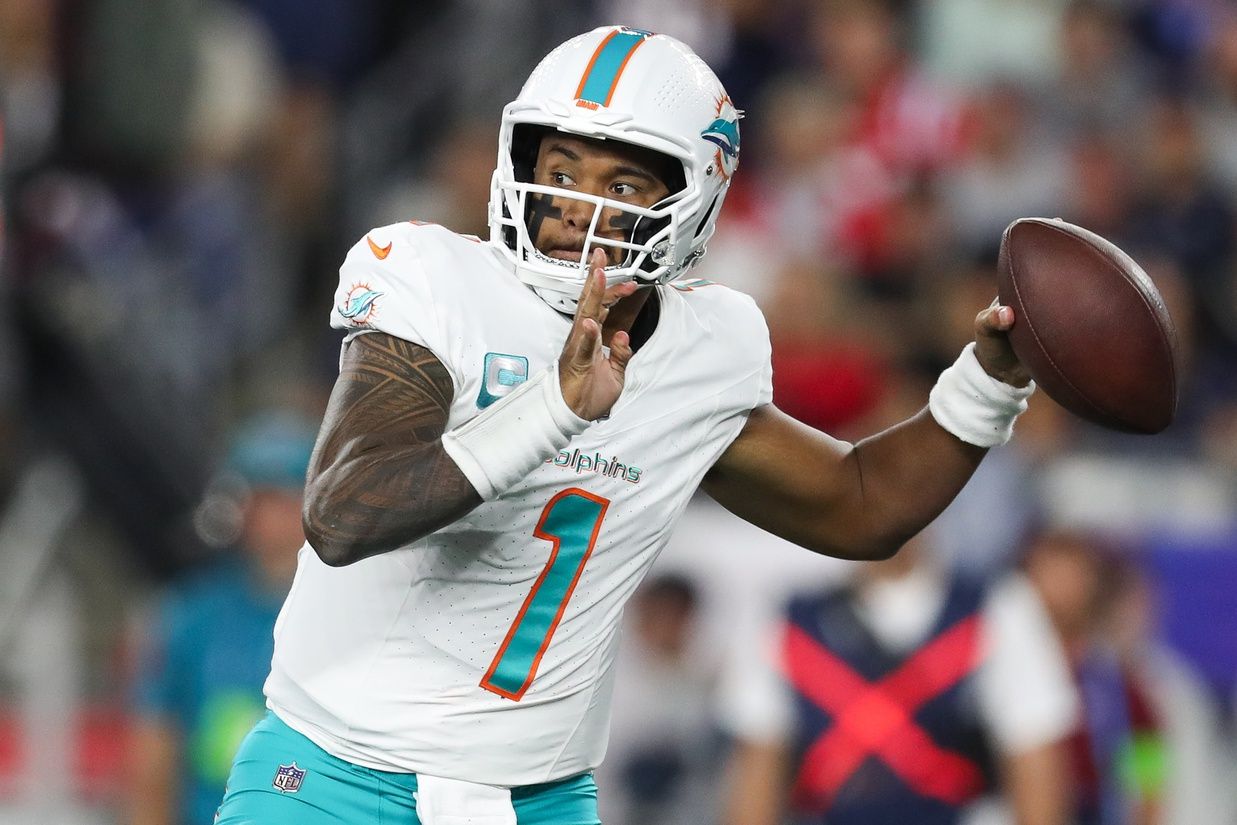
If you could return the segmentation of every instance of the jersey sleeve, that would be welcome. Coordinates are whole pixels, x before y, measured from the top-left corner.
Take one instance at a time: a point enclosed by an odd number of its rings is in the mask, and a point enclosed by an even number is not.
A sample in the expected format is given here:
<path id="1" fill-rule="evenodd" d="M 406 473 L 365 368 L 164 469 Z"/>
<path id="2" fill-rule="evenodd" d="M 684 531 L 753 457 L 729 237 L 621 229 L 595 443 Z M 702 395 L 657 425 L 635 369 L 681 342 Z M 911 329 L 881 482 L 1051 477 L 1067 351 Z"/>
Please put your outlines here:
<path id="1" fill-rule="evenodd" d="M 771 403 L 773 398 L 771 348 L 770 333 L 765 319 L 761 311 L 749 296 L 745 296 L 750 303 L 755 316 L 753 338 L 758 345 L 756 351 L 759 367 L 759 374 L 756 386 L 757 397 L 753 408 Z"/>
<path id="2" fill-rule="evenodd" d="M 1010 576 L 998 585 L 988 597 L 983 610 L 984 664 L 978 673 L 977 696 L 980 711 L 999 751 L 1006 754 L 1024 752 L 1063 738 L 1074 728 L 1079 712 L 1079 702 L 1061 646 L 1038 597 L 1029 583 L 1019 576 Z"/>
<path id="3" fill-rule="evenodd" d="M 428 348 L 436 352 L 443 350 L 445 342 L 431 273 L 427 272 L 417 244 L 420 238 L 399 224 L 372 230 L 351 248 L 339 270 L 339 280 L 330 317 L 331 327 L 349 332 L 349 338 L 364 332 L 380 331 Z"/>
<path id="4" fill-rule="evenodd" d="M 749 295 L 722 287 L 729 295 L 729 305 L 724 346 L 730 350 L 726 353 L 729 363 L 737 366 L 744 377 L 743 384 L 745 394 L 742 403 L 746 412 L 772 402 L 773 392 L 772 384 L 771 339 L 770 332 L 764 314 Z"/>
<path id="5" fill-rule="evenodd" d="M 443 262 L 451 259 L 434 227 L 407 223 L 372 229 L 351 248 L 339 270 L 340 277 L 330 316 L 331 327 L 346 331 L 345 344 L 360 334 L 382 332 L 426 348 L 432 352 L 448 371 L 457 390 L 462 380 L 457 367 L 457 340 L 451 336 L 449 326 L 460 323 L 458 316 L 451 322 L 450 309 L 458 300 L 444 279 L 451 276 Z"/>

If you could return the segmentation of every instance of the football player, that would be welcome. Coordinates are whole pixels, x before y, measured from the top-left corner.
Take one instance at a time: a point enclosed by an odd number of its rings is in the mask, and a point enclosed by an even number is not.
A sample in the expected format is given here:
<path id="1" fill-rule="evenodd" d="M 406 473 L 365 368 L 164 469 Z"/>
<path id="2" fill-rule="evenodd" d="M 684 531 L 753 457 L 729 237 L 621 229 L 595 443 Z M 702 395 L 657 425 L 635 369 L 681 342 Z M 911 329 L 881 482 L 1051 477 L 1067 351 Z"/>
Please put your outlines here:
<path id="1" fill-rule="evenodd" d="M 623 27 L 604 27 L 567 41 L 544 58 L 503 113 L 486 242 L 415 221 L 372 230 L 353 247 L 343 263 L 331 324 L 345 331 L 340 370 L 310 468 L 303 520 L 309 540 L 276 628 L 276 646 L 266 694 L 270 712 L 240 748 L 218 821 L 224 825 L 253 822 L 586 825 L 597 822 L 592 770 L 604 757 L 619 615 L 698 487 L 753 523 L 819 553 L 858 559 L 886 558 L 946 507 L 990 447 L 1004 442 L 1031 389 L 1004 336 L 1014 320 L 1010 308 L 991 306 L 976 317 L 977 339 L 939 380 L 924 411 L 899 426 L 852 445 L 792 421 L 771 403 L 770 335 L 753 301 L 725 287 L 683 279 L 704 254 L 740 154 L 739 114 L 712 71 L 683 42 Z"/>

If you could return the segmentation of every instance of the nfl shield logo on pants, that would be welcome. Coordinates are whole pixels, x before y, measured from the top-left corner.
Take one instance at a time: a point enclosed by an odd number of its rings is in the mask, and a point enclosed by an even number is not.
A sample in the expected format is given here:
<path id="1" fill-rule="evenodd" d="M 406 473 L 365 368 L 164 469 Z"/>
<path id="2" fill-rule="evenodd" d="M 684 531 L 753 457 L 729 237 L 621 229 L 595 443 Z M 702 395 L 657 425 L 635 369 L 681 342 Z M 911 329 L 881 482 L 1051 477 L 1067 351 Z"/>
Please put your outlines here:
<path id="1" fill-rule="evenodd" d="M 296 793 L 300 788 L 307 771 L 298 768 L 295 762 L 289 765 L 279 765 L 273 781 L 274 787 L 285 793 Z"/>

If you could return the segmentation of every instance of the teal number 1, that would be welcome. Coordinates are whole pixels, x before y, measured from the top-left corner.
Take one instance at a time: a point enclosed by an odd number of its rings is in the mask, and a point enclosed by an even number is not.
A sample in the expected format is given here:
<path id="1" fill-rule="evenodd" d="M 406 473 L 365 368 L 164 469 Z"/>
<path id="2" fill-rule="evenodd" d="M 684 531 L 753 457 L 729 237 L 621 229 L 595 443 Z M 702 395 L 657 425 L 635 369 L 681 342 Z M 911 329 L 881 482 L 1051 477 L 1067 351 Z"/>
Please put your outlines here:
<path id="1" fill-rule="evenodd" d="M 523 603 L 504 640 L 480 684 L 484 688 L 507 698 L 519 701 L 531 685 L 542 657 L 549 644 L 596 542 L 609 500 L 577 488 L 570 488 L 555 495 L 547 504 L 534 531 L 534 537 L 551 542 L 552 547 L 549 559 Z"/>

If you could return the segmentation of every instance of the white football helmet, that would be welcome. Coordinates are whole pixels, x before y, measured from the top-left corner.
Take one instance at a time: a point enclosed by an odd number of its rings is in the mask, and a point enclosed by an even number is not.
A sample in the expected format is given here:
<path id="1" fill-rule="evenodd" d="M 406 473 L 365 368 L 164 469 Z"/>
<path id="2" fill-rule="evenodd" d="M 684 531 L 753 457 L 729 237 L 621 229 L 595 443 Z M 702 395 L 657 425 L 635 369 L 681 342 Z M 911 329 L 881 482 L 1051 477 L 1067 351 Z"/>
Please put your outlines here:
<path id="1" fill-rule="evenodd" d="M 595 244 L 627 251 L 619 264 L 605 268 L 609 285 L 634 279 L 644 283 L 665 283 L 680 277 L 699 261 L 714 230 L 719 211 L 739 159 L 738 112 L 713 72 L 689 47 L 672 37 L 624 27 L 606 26 L 576 37 L 555 48 L 533 71 L 516 100 L 503 109 L 497 168 L 492 178 L 489 217 L 492 242 L 513 262 L 517 275 L 554 308 L 571 313 L 588 274 L 587 253 Z M 666 155 L 682 166 L 682 180 L 666 181 L 673 194 L 649 208 L 531 183 L 540 137 L 550 128 L 578 136 L 626 142 Z M 551 258 L 536 249 L 527 227 L 531 194 L 576 198 L 593 204 L 592 221 L 578 262 Z M 629 214 L 635 226 L 625 241 L 602 238 L 595 232 L 604 206 Z"/>

